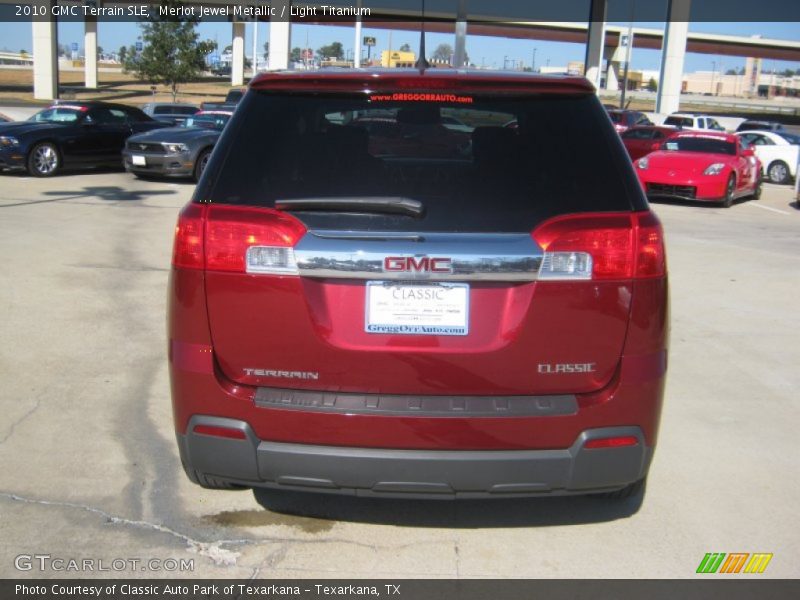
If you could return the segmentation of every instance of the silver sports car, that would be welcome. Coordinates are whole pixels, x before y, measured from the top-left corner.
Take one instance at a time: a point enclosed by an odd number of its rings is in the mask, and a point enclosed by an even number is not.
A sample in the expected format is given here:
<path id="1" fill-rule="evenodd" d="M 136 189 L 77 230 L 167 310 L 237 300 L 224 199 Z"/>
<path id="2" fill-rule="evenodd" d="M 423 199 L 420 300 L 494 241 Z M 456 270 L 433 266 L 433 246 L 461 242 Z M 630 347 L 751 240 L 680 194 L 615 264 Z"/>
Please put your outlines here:
<path id="1" fill-rule="evenodd" d="M 123 161 L 126 170 L 138 176 L 190 177 L 198 181 L 207 163 L 213 148 L 226 124 L 232 115 L 232 111 L 214 111 L 200 111 L 189 117 L 180 126 L 157 130 L 129 137 L 123 151 Z"/>

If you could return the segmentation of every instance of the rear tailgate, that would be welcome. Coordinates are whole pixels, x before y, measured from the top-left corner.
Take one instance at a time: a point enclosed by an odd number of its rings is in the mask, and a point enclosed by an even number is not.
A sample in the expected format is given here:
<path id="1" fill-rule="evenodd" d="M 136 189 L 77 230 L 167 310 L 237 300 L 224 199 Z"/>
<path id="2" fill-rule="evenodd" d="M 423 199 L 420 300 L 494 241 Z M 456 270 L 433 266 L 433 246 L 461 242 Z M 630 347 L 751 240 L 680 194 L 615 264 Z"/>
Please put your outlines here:
<path id="1" fill-rule="evenodd" d="M 250 90 L 224 135 L 221 148 L 209 168 L 217 170 L 198 189 L 212 205 L 206 208 L 206 293 L 215 358 L 226 377 L 243 384 L 319 391 L 425 395 L 506 395 L 576 393 L 599 389 L 613 377 L 623 348 L 632 292 L 630 269 L 599 278 L 580 276 L 580 265 L 560 265 L 577 277 L 538 279 L 549 236 L 536 236 L 543 224 L 561 215 L 595 214 L 600 233 L 590 241 L 599 251 L 631 236 L 629 216 L 640 194 L 622 146 L 595 96 L 586 94 L 491 99 L 476 95 L 390 94 L 382 97 L 344 94 L 291 96 Z M 257 249 L 245 268 L 218 268 L 208 259 L 219 242 L 242 261 L 249 248 Z M 402 198 L 424 206 L 420 215 L 381 209 L 380 200 Z M 376 198 L 377 206 L 361 210 L 346 202 Z M 453 117 L 466 127 L 446 129 L 441 117 Z M 280 206 L 286 199 L 300 202 L 297 207 Z"/>

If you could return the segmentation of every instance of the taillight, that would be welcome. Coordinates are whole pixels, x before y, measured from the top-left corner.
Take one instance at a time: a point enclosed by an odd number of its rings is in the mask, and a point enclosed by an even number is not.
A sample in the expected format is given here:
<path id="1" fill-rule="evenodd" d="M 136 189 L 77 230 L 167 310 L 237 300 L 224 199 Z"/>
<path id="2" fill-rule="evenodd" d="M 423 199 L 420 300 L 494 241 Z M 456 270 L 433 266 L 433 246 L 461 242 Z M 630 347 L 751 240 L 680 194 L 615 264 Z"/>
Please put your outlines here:
<path id="1" fill-rule="evenodd" d="M 173 251 L 172 264 L 177 267 L 196 269 L 204 269 L 203 242 L 203 216 L 204 206 L 190 202 L 181 210 L 176 227 Z"/>
<path id="2" fill-rule="evenodd" d="M 637 239 L 636 278 L 655 278 L 664 276 L 666 272 L 666 259 L 663 230 L 660 222 L 654 213 L 650 212 L 636 213 L 635 218 L 637 222 Z"/>
<path id="3" fill-rule="evenodd" d="M 305 226 L 292 216 L 275 210 L 249 207 L 210 205 L 206 219 L 206 269 L 212 271 L 260 273 L 297 274 L 297 270 L 292 248 L 306 232 Z"/>
<path id="4" fill-rule="evenodd" d="M 293 247 L 306 232 L 305 226 L 293 217 L 275 210 L 254 207 L 203 205 L 191 203 L 181 211 L 176 229 L 173 264 L 178 267 L 203 269 L 215 271 L 250 273 L 297 274 Z"/>
<path id="5" fill-rule="evenodd" d="M 577 215 L 566 215 L 550 219 L 533 231 L 532 236 L 545 252 L 538 277 L 542 280 L 602 280 L 629 279 L 633 277 L 656 277 L 665 275 L 663 239 L 660 223 L 652 212 L 640 213 L 596 213 Z"/>

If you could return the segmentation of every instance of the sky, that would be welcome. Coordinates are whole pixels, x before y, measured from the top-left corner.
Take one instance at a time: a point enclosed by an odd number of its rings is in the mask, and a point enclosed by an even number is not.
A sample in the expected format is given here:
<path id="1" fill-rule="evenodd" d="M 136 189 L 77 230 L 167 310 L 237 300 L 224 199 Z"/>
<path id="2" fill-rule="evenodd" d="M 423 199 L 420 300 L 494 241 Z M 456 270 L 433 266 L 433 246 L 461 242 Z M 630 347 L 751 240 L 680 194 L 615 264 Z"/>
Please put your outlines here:
<path id="1" fill-rule="evenodd" d="M 467 52 L 472 63 L 482 66 L 500 68 L 521 62 L 526 66 L 530 66 L 535 51 L 536 66 L 566 66 L 569 61 L 583 61 L 585 49 L 583 44 L 511 39 L 467 35 Z M 730 22 L 719 23 L 703 22 L 690 24 L 690 31 L 748 36 L 758 34 L 770 38 L 800 41 L 800 24 L 793 22 L 746 23 Z M 315 49 L 335 41 L 340 41 L 346 50 L 352 51 L 354 44 L 354 27 L 302 25 L 292 25 L 291 47 L 304 46 L 307 38 L 309 47 Z M 140 33 L 135 23 L 121 23 L 101 22 L 98 26 L 98 44 L 106 51 L 116 51 L 120 46 L 133 44 Z M 743 67 L 745 58 L 687 53 L 684 72 L 720 70 Z M 0 22 L 0 48 L 12 51 L 31 50 L 31 26 L 17 23 Z M 202 39 L 216 40 L 220 50 L 231 43 L 231 25 L 227 23 L 200 23 L 197 29 Z M 658 70 L 662 53 L 658 50 L 635 49 L 632 58 L 632 68 L 636 70 Z M 69 45 L 74 42 L 83 47 L 83 24 L 61 22 L 58 26 L 59 43 Z M 391 35 L 392 46 L 395 50 L 406 42 L 416 51 L 420 35 L 411 31 L 394 31 Z M 362 35 L 377 37 L 377 47 L 372 49 L 375 54 L 389 47 L 389 31 L 364 27 Z M 454 35 L 429 33 L 425 39 L 429 55 L 440 42 L 454 45 Z M 790 62 L 766 60 L 762 68 L 768 70 L 800 69 L 800 62 Z M 258 51 L 263 53 L 263 43 L 268 40 L 269 23 L 263 22 L 258 25 Z M 248 23 L 245 29 L 245 51 L 249 57 L 252 52 L 252 24 Z M 637 23 L 636 26 L 663 29 L 664 23 Z"/>

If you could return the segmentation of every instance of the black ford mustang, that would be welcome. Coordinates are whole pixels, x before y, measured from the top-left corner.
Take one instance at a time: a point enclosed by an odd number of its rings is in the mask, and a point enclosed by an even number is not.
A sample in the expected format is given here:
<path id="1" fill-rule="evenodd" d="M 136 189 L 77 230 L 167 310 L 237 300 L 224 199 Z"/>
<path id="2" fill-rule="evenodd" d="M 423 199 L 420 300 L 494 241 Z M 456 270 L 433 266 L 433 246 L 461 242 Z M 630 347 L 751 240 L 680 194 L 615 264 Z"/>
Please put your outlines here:
<path id="1" fill-rule="evenodd" d="M 37 113 L 25 122 L 0 123 L 0 169 L 26 169 L 31 175 L 43 177 L 54 175 L 64 168 L 76 168 L 106 166 L 122 166 L 121 153 L 126 139 L 132 134 L 170 126 L 168 124 L 154 120 L 139 109 L 118 104 L 99 102 L 72 102 L 54 105 Z"/>

